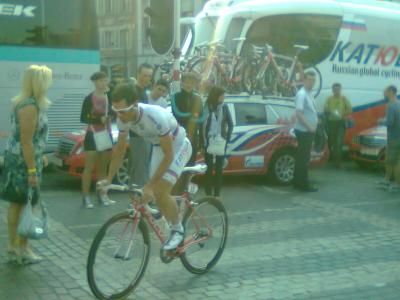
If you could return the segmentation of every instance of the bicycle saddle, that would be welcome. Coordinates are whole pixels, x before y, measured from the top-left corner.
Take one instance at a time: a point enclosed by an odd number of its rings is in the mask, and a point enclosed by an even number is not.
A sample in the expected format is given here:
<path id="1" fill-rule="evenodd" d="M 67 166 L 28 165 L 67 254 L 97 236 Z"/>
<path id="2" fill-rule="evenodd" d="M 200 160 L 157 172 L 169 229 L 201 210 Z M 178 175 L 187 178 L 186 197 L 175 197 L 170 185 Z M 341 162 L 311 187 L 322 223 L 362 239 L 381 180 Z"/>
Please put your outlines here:
<path id="1" fill-rule="evenodd" d="M 184 168 L 183 171 L 185 173 L 191 173 L 200 174 L 205 173 L 207 169 L 207 165 L 203 164 L 198 164 L 194 166 L 189 166 Z"/>

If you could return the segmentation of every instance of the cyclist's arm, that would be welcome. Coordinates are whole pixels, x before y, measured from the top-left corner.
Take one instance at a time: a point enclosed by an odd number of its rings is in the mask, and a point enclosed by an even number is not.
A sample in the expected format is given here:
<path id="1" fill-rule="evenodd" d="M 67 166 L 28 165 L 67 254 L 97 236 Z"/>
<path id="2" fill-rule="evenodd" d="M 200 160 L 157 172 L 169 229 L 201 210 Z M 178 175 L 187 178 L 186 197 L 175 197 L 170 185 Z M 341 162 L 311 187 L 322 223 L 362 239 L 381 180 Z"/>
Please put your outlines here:
<path id="1" fill-rule="evenodd" d="M 161 139 L 159 141 L 162 150 L 164 154 L 164 156 L 160 164 L 152 178 L 151 177 L 148 183 L 149 186 L 153 186 L 167 171 L 169 167 L 173 161 L 174 156 L 173 147 L 173 142 L 172 137 L 169 133 L 159 138 Z"/>
<path id="2" fill-rule="evenodd" d="M 107 179 L 108 182 L 112 182 L 113 179 L 117 173 L 123 162 L 125 156 L 127 141 L 128 132 L 122 131 L 124 132 L 120 132 L 118 137 L 118 141 L 113 150 L 112 155 L 111 161 L 108 174 Z"/>

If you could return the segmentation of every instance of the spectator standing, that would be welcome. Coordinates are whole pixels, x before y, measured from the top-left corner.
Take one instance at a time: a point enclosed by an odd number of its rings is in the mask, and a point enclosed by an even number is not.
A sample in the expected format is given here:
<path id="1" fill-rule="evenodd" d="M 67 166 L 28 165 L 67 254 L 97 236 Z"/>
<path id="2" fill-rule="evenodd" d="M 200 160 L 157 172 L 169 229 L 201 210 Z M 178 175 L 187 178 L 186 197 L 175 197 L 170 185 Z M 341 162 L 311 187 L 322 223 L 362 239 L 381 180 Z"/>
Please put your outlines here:
<path id="1" fill-rule="evenodd" d="M 130 139 L 129 162 L 129 170 L 131 183 L 136 184 L 143 187 L 148 180 L 149 176 L 150 155 L 151 151 L 151 144 L 133 132 L 129 132 Z M 153 68 L 150 64 L 144 63 L 139 66 L 136 87 L 139 97 L 139 102 L 148 104 L 148 89 L 150 88 L 153 75 Z"/>
<path id="2" fill-rule="evenodd" d="M 22 211 L 27 202 L 29 188 L 33 190 L 32 204 L 36 205 L 39 199 L 40 184 L 42 179 L 42 172 L 43 166 L 47 164 L 47 160 L 43 156 L 48 135 L 48 128 L 46 111 L 50 104 L 49 100 L 45 97 L 52 81 L 52 71 L 45 66 L 31 65 L 25 72 L 23 79 L 21 93 L 13 99 L 13 109 L 11 113 L 11 133 L 6 146 L 5 153 L 5 162 L 2 187 L 4 200 L 10 202 L 8 213 L 8 229 L 9 239 L 7 252 L 11 259 L 15 259 L 19 262 L 28 263 L 37 263 L 41 261 L 41 257 L 34 253 L 28 244 L 28 240 L 22 237 L 17 235 L 17 228 L 20 221 Z"/>
<path id="3" fill-rule="evenodd" d="M 192 153 L 187 165 L 191 166 L 195 165 L 196 160 L 200 145 L 203 139 L 203 134 L 202 134 L 204 118 L 203 111 L 203 103 L 201 97 L 194 90 L 198 83 L 198 77 L 196 73 L 190 72 L 182 74 L 181 85 L 181 91 L 171 96 L 171 104 L 172 112 L 179 124 L 181 126 L 186 130 L 187 136 L 191 143 L 192 149 Z M 189 181 L 189 177 L 186 173 L 182 175 L 174 187 L 173 192 L 174 195 L 179 195 L 186 189 Z"/>
<path id="4" fill-rule="evenodd" d="M 153 86 L 153 87 L 151 91 L 148 96 L 148 103 L 152 105 L 156 105 L 160 106 L 167 109 L 168 103 L 164 97 L 168 91 L 169 89 L 169 84 L 166 80 L 162 79 L 159 79 Z"/>
<path id="5" fill-rule="evenodd" d="M 318 124 L 318 114 L 316 108 L 315 100 L 312 91 L 315 84 L 315 73 L 310 71 L 305 73 L 304 80 L 304 87 L 299 90 L 296 95 L 295 102 L 296 115 L 297 119 L 295 125 L 295 133 L 297 141 L 297 149 L 295 166 L 294 179 L 293 183 L 295 188 L 301 191 L 308 192 L 315 192 L 318 190 L 311 185 L 309 180 L 308 171 L 312 145 Z"/>
<path id="6" fill-rule="evenodd" d="M 94 170 L 96 170 L 96 179 L 101 180 L 105 178 L 110 158 L 110 149 L 103 151 L 98 151 L 94 138 L 94 134 L 105 130 L 108 131 L 111 141 L 111 120 L 110 116 L 111 108 L 111 104 L 107 97 L 108 87 L 108 80 L 107 75 L 103 72 L 95 72 L 90 78 L 95 87 L 94 92 L 90 93 L 84 100 L 81 113 L 81 122 L 88 125 L 87 126 L 84 142 L 85 164 L 82 179 L 83 207 L 90 209 L 94 207 L 90 195 L 90 189 Z M 116 202 L 108 198 L 107 194 L 103 192 L 97 195 L 98 201 L 104 206 L 114 205 Z"/>
<path id="7" fill-rule="evenodd" d="M 182 75 L 182 89 L 172 97 L 171 102 L 172 112 L 178 122 L 186 131 L 192 146 L 192 155 L 189 161 L 188 165 L 194 165 L 199 148 L 199 143 L 202 136 L 201 131 L 203 126 L 202 125 L 204 121 L 202 101 L 200 95 L 194 92 L 194 89 L 197 84 L 198 77 L 195 73 L 189 72 Z"/>
<path id="8" fill-rule="evenodd" d="M 204 123 L 204 128 L 205 161 L 207 165 L 205 189 L 207 196 L 211 196 L 220 197 L 220 192 L 222 184 L 222 177 L 223 165 L 226 155 L 227 144 L 229 143 L 233 129 L 233 123 L 228 106 L 224 104 L 224 95 L 225 91 L 219 87 L 212 87 L 209 92 L 204 111 L 207 120 Z M 217 155 L 208 152 L 210 144 L 216 138 L 224 142 L 225 150 L 223 155 Z"/>
<path id="9" fill-rule="evenodd" d="M 335 83 L 332 87 L 333 95 L 326 100 L 324 109 L 326 117 L 327 123 L 328 143 L 331 157 L 336 167 L 340 167 L 342 155 L 342 150 L 344 139 L 346 127 L 346 122 L 352 112 L 352 108 L 350 103 L 346 97 L 342 95 L 342 88 L 340 83 Z"/>
<path id="10" fill-rule="evenodd" d="M 386 116 L 387 136 L 386 161 L 386 175 L 384 181 L 381 183 L 390 191 L 395 191 L 399 189 L 400 181 L 400 113 L 400 104 L 397 98 L 397 88 L 394 86 L 390 86 L 385 89 L 385 97 L 389 102 L 387 108 Z M 393 185 L 391 182 L 393 174 L 394 174 L 395 183 Z"/>

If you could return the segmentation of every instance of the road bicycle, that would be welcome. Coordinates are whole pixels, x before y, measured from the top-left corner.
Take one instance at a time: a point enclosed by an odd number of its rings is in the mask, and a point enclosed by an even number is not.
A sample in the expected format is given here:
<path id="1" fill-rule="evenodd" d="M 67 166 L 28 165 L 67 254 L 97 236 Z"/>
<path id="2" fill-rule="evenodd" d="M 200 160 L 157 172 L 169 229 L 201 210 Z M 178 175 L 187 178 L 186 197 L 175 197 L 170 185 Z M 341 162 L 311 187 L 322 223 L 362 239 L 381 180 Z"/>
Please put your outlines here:
<path id="1" fill-rule="evenodd" d="M 163 79 L 171 83 L 173 79 L 173 65 L 174 61 L 173 54 L 171 53 L 163 62 L 159 64 L 155 64 L 153 75 L 153 82 L 157 82 L 158 79 Z M 208 49 L 207 43 L 202 43 L 194 48 L 194 53 L 191 57 L 187 58 L 181 60 L 180 65 L 180 70 L 181 74 L 191 71 L 196 71 L 193 69 L 193 65 L 199 60 L 205 57 L 207 54 L 206 52 Z"/>
<path id="2" fill-rule="evenodd" d="M 252 50 L 248 62 L 243 70 L 243 86 L 245 91 L 251 95 L 256 93 L 260 93 L 264 96 L 274 96 L 291 97 L 295 96 L 298 88 L 298 85 L 296 79 L 296 74 L 300 73 L 301 77 L 303 72 L 301 64 L 298 58 L 302 51 L 306 50 L 310 47 L 303 45 L 293 45 L 296 50 L 296 54 L 292 57 L 276 54 L 273 53 L 273 47 L 267 44 L 263 47 L 259 47 L 251 44 Z"/>
<path id="3" fill-rule="evenodd" d="M 196 60 L 192 67 L 192 70 L 200 75 L 202 81 L 210 85 L 215 85 L 224 87 L 229 93 L 240 93 L 241 91 L 242 78 L 241 77 L 245 62 L 238 53 L 230 52 L 226 50 L 225 46 L 218 41 L 202 46 L 208 48 L 208 55 Z M 245 39 L 237 38 L 232 41 L 238 43 L 243 41 Z"/>
<path id="4" fill-rule="evenodd" d="M 149 227 L 155 232 L 155 238 L 163 245 L 169 232 L 169 226 L 162 215 L 158 211 L 141 202 L 142 191 L 135 186 L 109 185 L 106 190 L 116 190 L 129 194 L 130 200 L 130 206 L 127 211 L 118 214 L 109 219 L 100 229 L 93 240 L 89 253 L 87 263 L 87 278 L 91 290 L 98 299 L 123 299 L 135 290 L 143 277 L 149 261 L 151 241 Z M 178 258 L 189 272 L 196 274 L 204 274 L 214 267 L 223 253 L 226 244 L 228 232 L 228 217 L 224 206 L 217 198 L 207 197 L 197 200 L 192 199 L 199 187 L 190 181 L 196 174 L 204 174 L 207 168 L 205 165 L 197 165 L 193 167 L 186 167 L 184 173 L 189 174 L 189 184 L 187 190 L 181 196 L 175 197 L 182 217 L 182 224 L 185 230 L 184 240 L 175 251 L 160 251 L 159 255 L 163 263 L 169 263 Z"/>

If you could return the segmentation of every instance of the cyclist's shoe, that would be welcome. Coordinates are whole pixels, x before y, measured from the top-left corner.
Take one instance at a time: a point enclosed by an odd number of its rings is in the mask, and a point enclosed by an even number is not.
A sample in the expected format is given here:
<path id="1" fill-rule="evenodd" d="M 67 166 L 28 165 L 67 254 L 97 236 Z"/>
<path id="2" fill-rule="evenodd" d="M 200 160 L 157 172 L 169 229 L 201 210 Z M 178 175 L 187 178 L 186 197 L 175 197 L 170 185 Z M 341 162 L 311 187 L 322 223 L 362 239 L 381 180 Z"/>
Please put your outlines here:
<path id="1" fill-rule="evenodd" d="M 184 233 L 179 231 L 173 230 L 171 230 L 170 236 L 169 238 L 164 244 L 162 248 L 165 251 L 171 251 L 176 249 L 183 241 L 184 237 Z"/>
<path id="2" fill-rule="evenodd" d="M 89 196 L 84 196 L 83 199 L 83 207 L 87 209 L 93 209 L 94 207 L 94 206 Z"/>
<path id="3" fill-rule="evenodd" d="M 101 205 L 105 207 L 107 207 L 111 205 L 115 205 L 116 201 L 110 199 L 107 194 L 98 194 L 98 200 Z"/>

